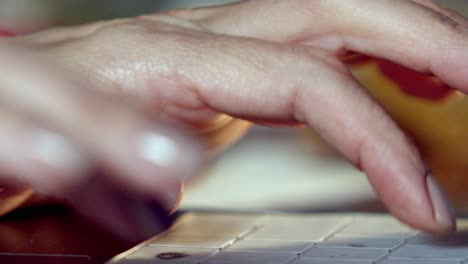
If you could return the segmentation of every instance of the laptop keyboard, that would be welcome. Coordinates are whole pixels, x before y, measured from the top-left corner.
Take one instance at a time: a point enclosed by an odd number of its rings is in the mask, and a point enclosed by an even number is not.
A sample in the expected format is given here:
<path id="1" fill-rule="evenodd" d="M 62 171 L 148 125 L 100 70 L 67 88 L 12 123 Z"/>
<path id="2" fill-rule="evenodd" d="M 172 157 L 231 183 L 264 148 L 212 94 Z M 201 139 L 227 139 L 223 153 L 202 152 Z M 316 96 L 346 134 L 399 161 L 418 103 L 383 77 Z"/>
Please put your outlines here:
<path id="1" fill-rule="evenodd" d="M 365 214 L 313 214 L 257 215 L 188 213 L 181 216 L 178 220 L 167 232 L 149 240 L 114 258 L 108 263 L 129 264 L 189 263 L 210 264 L 336 264 L 452 264 L 468 263 L 468 220 L 458 220 L 460 232 L 450 236 L 433 236 L 420 233 L 402 224 L 389 215 Z"/>

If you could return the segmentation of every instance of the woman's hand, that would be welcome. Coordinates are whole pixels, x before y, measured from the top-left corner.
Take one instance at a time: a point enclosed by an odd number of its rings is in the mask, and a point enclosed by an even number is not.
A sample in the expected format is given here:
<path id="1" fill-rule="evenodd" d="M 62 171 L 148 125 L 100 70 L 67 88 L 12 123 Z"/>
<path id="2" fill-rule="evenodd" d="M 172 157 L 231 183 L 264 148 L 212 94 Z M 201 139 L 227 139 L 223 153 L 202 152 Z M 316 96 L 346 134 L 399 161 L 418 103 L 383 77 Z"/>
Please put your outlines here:
<path id="1" fill-rule="evenodd" d="M 466 19 L 425 0 L 358 0 L 340 1 L 285 0 L 279 1 L 258 0 L 220 7 L 178 11 L 135 18 L 102 22 L 70 28 L 57 28 L 10 41 L 55 58 L 57 64 L 85 77 L 85 86 L 99 89 L 101 93 L 118 97 L 137 105 L 163 119 L 169 119 L 191 127 L 193 132 L 206 136 L 204 140 L 212 147 L 235 140 L 248 125 L 231 117 L 264 124 L 285 125 L 304 124 L 313 128 L 348 158 L 357 167 L 365 171 L 378 195 L 395 216 L 414 227 L 431 232 L 449 232 L 455 228 L 454 216 L 437 185 L 425 166 L 416 147 L 390 118 L 353 78 L 338 57 L 348 51 L 384 58 L 422 72 L 432 73 L 460 91 L 468 92 L 468 32 Z M 158 182 L 140 171 L 129 151 L 121 144 L 129 144 L 124 132 L 128 123 L 127 114 L 120 114 L 121 104 L 96 96 L 87 89 L 56 89 L 55 93 L 72 90 L 76 93 L 51 104 L 23 100 L 20 96 L 6 97 L 27 105 L 41 104 L 42 113 L 49 118 L 55 117 L 66 125 L 67 130 L 62 131 L 87 148 L 94 158 L 102 159 L 124 173 L 123 179 L 134 187 L 134 191 L 158 189 Z M 216 137 L 220 124 L 238 122 L 237 131 L 212 143 L 209 138 Z M 73 110 L 86 117 L 80 118 L 69 114 L 57 116 Z M 19 74 L 8 64 L 8 75 Z M 100 106 L 94 107 L 85 107 L 90 103 Z M 129 181 L 130 177 L 136 177 L 134 182 Z M 108 137 L 124 137 L 113 140 Z"/>
<path id="2" fill-rule="evenodd" d="M 163 229 L 168 212 L 176 206 L 181 192 L 181 180 L 193 174 L 202 161 L 199 143 L 177 126 L 170 125 L 108 94 L 87 88 L 78 77 L 61 70 L 45 56 L 39 56 L 36 51 L 0 42 L 0 125 L 0 164 L 1 170 L 0 186 L 6 186 L 5 192 L 23 190 L 27 185 L 37 192 L 63 200 L 76 208 L 79 212 L 125 240 L 136 242 Z M 25 195 L 26 191 L 17 194 Z"/>

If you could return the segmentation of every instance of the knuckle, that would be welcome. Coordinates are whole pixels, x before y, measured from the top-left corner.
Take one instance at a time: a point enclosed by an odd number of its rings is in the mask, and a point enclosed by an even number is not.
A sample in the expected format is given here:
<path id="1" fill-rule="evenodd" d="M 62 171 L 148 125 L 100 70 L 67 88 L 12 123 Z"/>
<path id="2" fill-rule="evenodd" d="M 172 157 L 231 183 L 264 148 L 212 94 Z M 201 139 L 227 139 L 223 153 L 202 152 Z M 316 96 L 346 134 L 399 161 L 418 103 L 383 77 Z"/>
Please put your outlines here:
<path id="1" fill-rule="evenodd" d="M 106 23 L 103 23 L 96 27 L 93 31 L 89 33 L 86 39 L 96 43 L 95 47 L 100 47 L 104 45 L 101 43 L 113 43 L 113 45 L 117 45 L 122 44 L 128 47 L 126 48 L 132 47 L 129 42 L 137 43 L 141 43 L 141 41 L 148 41 L 151 36 L 157 31 L 156 25 L 150 25 L 146 20 L 139 17 L 134 18 L 113 20 Z"/>
<path id="2" fill-rule="evenodd" d="M 327 1 L 322 1 L 304 0 L 293 0 L 295 1 L 290 1 L 290 3 L 297 11 L 302 12 L 307 11 L 311 11 L 319 9 L 325 5 L 323 4 L 328 4 Z"/>
<path id="3" fill-rule="evenodd" d="M 349 81 L 350 73 L 344 64 L 333 54 L 329 52 L 313 48 L 315 49 L 303 49 L 301 52 L 303 61 L 306 65 L 305 69 L 310 73 L 312 70 L 312 74 L 317 72 L 321 72 L 323 74 L 327 74 L 329 78 L 336 80 L 344 80 Z"/>
<path id="4" fill-rule="evenodd" d="M 278 53 L 274 51 L 274 44 L 261 43 L 255 40 L 240 39 L 227 36 L 217 36 L 209 39 L 205 39 L 199 48 L 202 50 L 206 49 L 206 51 L 210 52 L 218 58 L 219 63 L 232 66 L 243 72 L 248 73 L 246 76 L 253 76 L 254 79 L 258 74 L 262 75 L 272 71 L 279 63 L 280 56 L 274 56 L 274 54 L 278 55 Z"/>
<path id="5" fill-rule="evenodd" d="M 187 13 L 188 11 L 176 10 L 174 14 L 168 13 L 169 14 L 153 15 L 144 15 L 137 18 L 144 22 L 148 22 L 156 26 L 158 26 L 162 29 L 173 31 L 193 31 L 198 32 L 196 31 L 204 32 L 206 31 L 203 27 L 196 23 L 190 20 L 182 18 L 178 14 L 178 12 L 182 12 Z"/>
<path id="6" fill-rule="evenodd" d="M 468 32 L 467 28 L 461 24 L 451 18 L 450 17 L 440 13 L 434 13 L 433 18 L 436 24 L 437 24 L 449 32 L 454 34 L 456 36 L 462 36 L 466 39 L 468 36 L 467 34 Z"/>

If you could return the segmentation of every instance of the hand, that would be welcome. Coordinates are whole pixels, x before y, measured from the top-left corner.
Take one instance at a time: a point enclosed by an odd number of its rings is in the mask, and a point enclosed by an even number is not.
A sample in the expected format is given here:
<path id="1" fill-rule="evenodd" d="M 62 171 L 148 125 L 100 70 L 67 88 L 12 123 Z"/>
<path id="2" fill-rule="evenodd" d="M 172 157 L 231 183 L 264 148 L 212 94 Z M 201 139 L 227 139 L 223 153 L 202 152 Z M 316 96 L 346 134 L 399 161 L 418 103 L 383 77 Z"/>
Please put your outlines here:
<path id="1" fill-rule="evenodd" d="M 163 229 L 167 218 L 167 212 L 176 206 L 181 192 L 181 181 L 189 175 L 193 175 L 202 161 L 199 144 L 191 136 L 176 126 L 165 123 L 107 94 L 87 88 L 80 82 L 79 78 L 61 70 L 44 56 L 39 56 L 36 51 L 0 42 L 0 98 L 1 102 L 0 121 L 0 146 L 1 186 L 7 186 L 6 191 L 25 195 L 31 191 L 17 192 L 31 186 L 36 192 L 51 196 L 70 204 L 81 214 L 128 242 L 136 242 Z"/>
<path id="2" fill-rule="evenodd" d="M 304 124 L 312 127 L 341 152 L 357 167 L 365 171 L 372 185 L 384 203 L 395 216 L 414 227 L 430 232 L 449 232 L 455 228 L 454 217 L 437 185 L 424 166 L 417 148 L 382 109 L 367 94 L 351 75 L 338 57 L 347 52 L 356 52 L 387 59 L 419 71 L 433 74 L 460 91 L 468 92 L 468 77 L 464 72 L 468 65 L 468 32 L 466 19 L 425 0 L 403 1 L 387 0 L 311 1 L 303 0 L 277 1 L 257 0 L 221 7 L 178 11 L 135 18 L 103 22 L 71 28 L 54 29 L 13 40 L 56 58 L 58 64 L 87 77 L 87 86 L 100 88 L 106 92 L 128 98 L 161 117 L 169 118 L 190 126 L 196 131 L 205 131 L 227 115 L 263 124 L 286 125 Z"/>

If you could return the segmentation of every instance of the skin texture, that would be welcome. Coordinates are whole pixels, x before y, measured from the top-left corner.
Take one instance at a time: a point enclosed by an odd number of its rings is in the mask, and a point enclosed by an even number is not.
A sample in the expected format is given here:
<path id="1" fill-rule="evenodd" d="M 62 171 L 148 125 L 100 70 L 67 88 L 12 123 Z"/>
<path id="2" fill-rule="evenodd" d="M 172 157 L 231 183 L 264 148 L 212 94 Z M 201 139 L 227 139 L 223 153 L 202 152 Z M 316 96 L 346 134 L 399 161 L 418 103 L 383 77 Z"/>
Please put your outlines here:
<path id="1" fill-rule="evenodd" d="M 463 92 L 468 92 L 468 33 L 466 19 L 429 1 L 387 0 L 329 0 L 325 1 L 299 0 L 257 0 L 221 7 L 177 11 L 65 28 L 56 28 L 2 42 L 0 49 L 0 58 L 9 64 L 0 64 L 0 98 L 3 102 L 2 121 L 0 150 L 11 144 L 21 142 L 18 152 L 0 153 L 5 169 L 11 177 L 5 177 L 5 182 L 24 183 L 44 193 L 71 200 L 69 195 L 90 180 L 83 168 L 104 167 L 109 173 L 104 174 L 105 182 L 141 197 L 147 197 L 168 204 L 174 204 L 180 191 L 178 183 L 195 172 L 202 163 L 200 156 L 209 156 L 238 139 L 249 127 L 248 121 L 262 124 L 286 126 L 305 125 L 313 128 L 356 166 L 367 174 L 372 185 L 390 212 L 405 223 L 425 231 L 438 233 L 453 231 L 453 222 L 441 221 L 427 187 L 427 171 L 415 146 L 391 119 L 354 79 L 339 58 L 344 54 L 354 52 L 383 58 L 419 71 L 433 74 L 451 86 Z M 60 134 L 74 153 L 67 162 L 56 163 L 31 162 L 31 157 L 25 157 L 28 144 L 23 133 L 14 133 L 20 126 L 24 132 L 38 127 Z M 184 151 L 181 163 L 160 164 L 146 161 L 132 150 L 140 136 L 149 132 L 168 138 Z M 88 218 L 97 218 L 92 207 L 80 209 Z M 120 227 L 108 228 L 115 233 L 125 234 L 123 222 Z"/>

